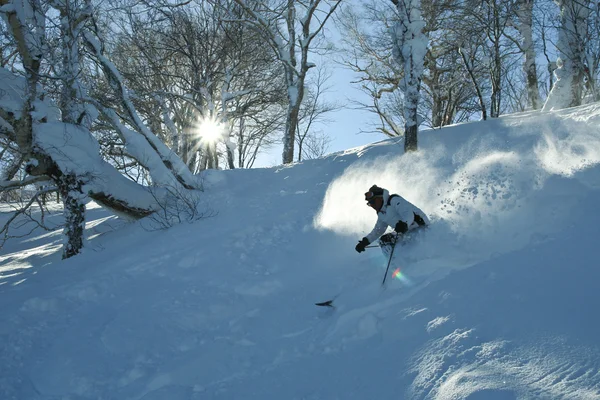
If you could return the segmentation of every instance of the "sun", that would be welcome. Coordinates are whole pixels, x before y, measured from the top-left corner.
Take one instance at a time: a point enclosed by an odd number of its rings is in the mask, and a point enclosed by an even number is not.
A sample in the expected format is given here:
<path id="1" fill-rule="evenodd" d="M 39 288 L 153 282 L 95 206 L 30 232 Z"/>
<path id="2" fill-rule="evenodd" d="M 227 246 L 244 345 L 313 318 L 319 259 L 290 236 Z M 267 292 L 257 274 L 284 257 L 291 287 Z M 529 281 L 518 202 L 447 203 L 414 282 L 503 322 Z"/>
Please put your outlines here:
<path id="1" fill-rule="evenodd" d="M 215 144 L 223 139 L 224 129 L 223 124 L 217 120 L 211 117 L 199 119 L 194 129 L 195 135 L 199 137 L 201 141 L 207 144 Z"/>

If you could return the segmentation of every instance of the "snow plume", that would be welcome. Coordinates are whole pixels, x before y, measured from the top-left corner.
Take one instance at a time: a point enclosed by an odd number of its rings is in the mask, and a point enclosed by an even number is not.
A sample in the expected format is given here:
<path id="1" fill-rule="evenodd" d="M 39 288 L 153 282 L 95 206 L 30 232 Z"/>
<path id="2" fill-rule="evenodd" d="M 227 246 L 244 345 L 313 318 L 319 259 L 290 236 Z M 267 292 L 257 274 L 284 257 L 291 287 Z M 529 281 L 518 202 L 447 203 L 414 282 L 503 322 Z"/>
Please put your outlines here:
<path id="1" fill-rule="evenodd" d="M 478 154 L 466 163 L 458 167 L 455 172 L 437 185 L 439 202 L 435 206 L 431 205 L 433 213 L 448 224 L 451 230 L 464 239 L 469 247 L 487 252 L 486 247 L 494 246 L 499 236 L 510 238 L 530 224 L 532 215 L 525 211 L 524 205 L 526 193 L 536 187 L 535 176 L 529 175 L 529 169 L 523 168 L 523 162 L 518 153 L 511 151 L 489 151 L 481 150 Z M 510 243 L 509 238 L 503 243 Z M 511 246 L 519 247 L 512 242 Z"/>
<path id="2" fill-rule="evenodd" d="M 487 125 L 485 130 L 458 145 L 448 142 L 442 144 L 434 131 L 425 132 L 423 140 L 428 150 L 401 155 L 393 153 L 355 162 L 330 184 L 314 222 L 315 228 L 330 230 L 340 234 L 362 237 L 372 229 L 376 220 L 374 211 L 366 206 L 363 195 L 371 185 L 376 184 L 404 197 L 427 213 L 436 227 L 417 247 L 425 246 L 427 253 L 447 253 L 458 249 L 469 250 L 469 254 L 489 254 L 517 249 L 532 243 L 549 239 L 568 224 L 572 209 L 577 208 L 576 199 L 585 186 L 600 187 L 592 178 L 585 182 L 586 175 L 582 170 L 600 162 L 600 137 L 590 127 L 595 121 L 581 120 L 577 124 L 578 111 L 566 111 L 537 118 L 533 124 L 524 124 L 517 118 L 506 118 Z M 511 137 L 506 129 L 514 125 L 522 125 L 518 136 Z M 571 178 L 568 192 L 563 191 L 567 178 Z M 569 127 L 562 126 L 565 116 L 570 120 Z M 363 152 L 375 151 L 375 146 Z M 441 234 L 447 239 L 439 240 Z"/>
<path id="3" fill-rule="evenodd" d="M 404 155 L 389 155 L 354 163 L 339 177 L 332 182 L 328 188 L 320 210 L 313 222 L 316 229 L 326 229 L 334 231 L 339 234 L 354 235 L 363 235 L 367 233 L 373 228 L 376 218 L 373 209 L 367 206 L 363 195 L 374 184 L 389 190 L 390 194 L 396 193 L 400 194 L 409 201 L 422 208 L 427 214 L 429 210 L 424 205 L 440 178 L 435 166 L 435 160 L 440 157 L 440 152 L 433 150 L 426 152 L 414 152 Z"/>
<path id="4" fill-rule="evenodd" d="M 581 171 L 600 162 L 600 138 L 595 130 L 590 129 L 590 121 L 575 122 L 580 111 L 564 112 L 537 119 L 535 124 L 523 124 L 518 137 L 482 134 L 453 152 L 452 161 L 454 172 L 437 183 L 439 203 L 422 205 L 439 220 L 443 219 L 449 228 L 459 236 L 470 248 L 485 252 L 493 248 L 500 252 L 519 248 L 540 240 L 546 240 L 570 223 L 569 217 L 577 207 L 576 198 L 584 189 L 582 184 L 595 187 L 600 185 L 592 179 L 585 183 L 586 175 Z M 509 118 L 492 127 L 492 131 L 500 132 L 508 126 L 521 123 Z M 571 119 L 569 127 L 563 126 L 565 115 Z M 566 178 L 576 178 L 568 180 L 569 190 L 565 192 Z M 504 138 L 507 142 L 503 143 L 498 138 Z"/>
<path id="5" fill-rule="evenodd" d="M 565 131 L 560 134 L 555 131 L 549 129 L 544 132 L 543 140 L 538 143 L 534 150 L 536 155 L 539 160 L 542 167 L 549 173 L 568 177 L 573 176 L 576 172 L 592 165 L 600 162 L 600 138 L 597 133 L 588 129 L 581 129 Z"/>
<path id="6" fill-rule="evenodd" d="M 532 189 L 535 176 L 525 172 L 522 157 L 516 152 L 499 150 L 492 139 L 478 138 L 455 150 L 440 144 L 429 148 L 426 152 L 413 152 L 402 155 L 388 155 L 355 163 L 329 185 L 320 211 L 314 221 L 315 228 L 332 230 L 339 234 L 364 235 L 373 228 L 376 218 L 374 211 L 366 206 L 363 195 L 371 185 L 376 184 L 402 196 L 426 212 L 437 226 L 436 232 L 464 238 L 469 244 L 473 240 L 493 243 L 506 221 L 514 218 L 513 213 L 520 210 L 522 193 Z M 507 223 L 509 230 L 514 230 L 519 222 Z"/>

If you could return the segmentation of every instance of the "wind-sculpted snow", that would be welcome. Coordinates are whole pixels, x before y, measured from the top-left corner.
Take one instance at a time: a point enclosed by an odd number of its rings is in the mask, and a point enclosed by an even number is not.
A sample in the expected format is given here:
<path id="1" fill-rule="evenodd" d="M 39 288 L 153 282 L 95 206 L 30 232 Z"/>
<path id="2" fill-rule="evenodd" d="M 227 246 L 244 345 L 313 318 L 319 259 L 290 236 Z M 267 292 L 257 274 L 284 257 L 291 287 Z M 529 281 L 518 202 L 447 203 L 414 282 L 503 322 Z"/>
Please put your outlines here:
<path id="1" fill-rule="evenodd" d="M 565 345 L 561 339 L 552 339 L 515 347 L 508 342 L 502 341 L 482 342 L 471 337 L 477 333 L 473 331 L 458 331 L 431 343 L 414 361 L 414 368 L 410 372 L 417 373 L 407 397 L 412 398 L 471 399 L 510 399 L 527 398 L 550 399 L 592 399 L 598 396 L 599 385 L 587 386 L 586 381 L 595 381 L 599 379 L 597 367 L 598 352 L 590 353 L 588 349 Z M 552 353 L 548 353 L 547 348 L 554 349 Z"/>
<path id="2" fill-rule="evenodd" d="M 525 114 L 424 132 L 420 138 L 421 152 L 399 156 L 402 142 L 386 141 L 285 168 L 206 172 L 203 201 L 213 217 L 161 231 L 145 231 L 140 224 L 126 224 L 89 206 L 88 241 L 85 254 L 60 262 L 58 230 L 15 242 L 0 257 L 0 339 L 5 345 L 0 347 L 0 400 L 105 399 L 254 399 L 411 399 L 600 399 L 600 338 L 597 249 L 600 230 L 599 106 L 589 106 L 550 114 Z M 380 286 L 387 262 L 376 247 L 358 255 L 353 246 L 374 224 L 375 213 L 364 204 L 363 193 L 375 182 L 405 196 L 431 215 L 434 224 L 397 248 L 385 288 Z M 313 303 L 333 299 L 335 307 L 315 307 Z M 59 220 L 55 212 L 46 218 Z"/>

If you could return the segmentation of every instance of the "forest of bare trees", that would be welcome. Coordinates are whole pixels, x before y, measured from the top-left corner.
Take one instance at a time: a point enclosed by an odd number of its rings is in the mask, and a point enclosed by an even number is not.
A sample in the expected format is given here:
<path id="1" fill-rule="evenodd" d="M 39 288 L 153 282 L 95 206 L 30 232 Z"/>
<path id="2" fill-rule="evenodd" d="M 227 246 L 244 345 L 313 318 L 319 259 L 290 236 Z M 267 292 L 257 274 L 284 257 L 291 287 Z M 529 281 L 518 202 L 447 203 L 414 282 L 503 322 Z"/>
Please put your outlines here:
<path id="1" fill-rule="evenodd" d="M 600 100 L 596 82 L 600 68 L 600 6 L 598 1 L 556 0 L 103 0 L 0 0 L 0 201 L 14 208 L 13 216 L 0 229 L 0 244 L 11 237 L 11 224 L 19 218 L 36 218 L 28 211 L 34 206 L 43 210 L 47 201 L 59 199 L 64 210 L 65 258 L 81 252 L 86 204 L 91 199 L 119 216 L 134 219 L 163 213 L 162 226 L 169 226 L 167 204 L 192 209 L 203 188 L 200 171 L 211 169 L 251 168 L 261 153 L 281 146 L 283 164 L 325 155 L 330 139 L 324 126 L 334 121 L 335 111 L 345 107 L 360 107 L 373 113 L 372 125 L 357 127 L 357 131 L 375 130 L 388 137 L 405 136 L 405 151 L 417 151 L 419 127 L 435 128 L 470 120 L 483 120 L 525 110 L 548 111 Z M 328 92 L 353 84 L 366 94 L 361 100 L 347 98 L 347 105 L 329 99 Z M 332 71 L 348 67 L 357 76 L 353 82 L 340 82 Z M 202 215 L 193 209 L 190 219 Z M 43 220 L 34 223 L 43 229 Z"/>

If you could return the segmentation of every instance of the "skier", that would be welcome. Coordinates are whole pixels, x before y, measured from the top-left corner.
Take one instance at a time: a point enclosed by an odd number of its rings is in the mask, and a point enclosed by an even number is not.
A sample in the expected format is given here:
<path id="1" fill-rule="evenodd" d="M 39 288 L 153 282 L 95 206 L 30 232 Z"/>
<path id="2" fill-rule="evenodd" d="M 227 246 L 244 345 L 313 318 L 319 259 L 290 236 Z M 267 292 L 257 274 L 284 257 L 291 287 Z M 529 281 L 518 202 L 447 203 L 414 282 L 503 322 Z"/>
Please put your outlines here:
<path id="1" fill-rule="evenodd" d="M 368 245 L 378 238 L 380 247 L 388 258 L 393 244 L 408 232 L 429 225 L 429 219 L 423 211 L 397 194 L 390 195 L 388 190 L 373 185 L 365 195 L 367 205 L 373 208 L 377 214 L 377 221 L 373 230 L 365 237 L 361 239 L 355 248 L 358 253 L 363 252 Z M 393 228 L 395 232 L 389 233 L 382 236 L 388 226 Z"/>

